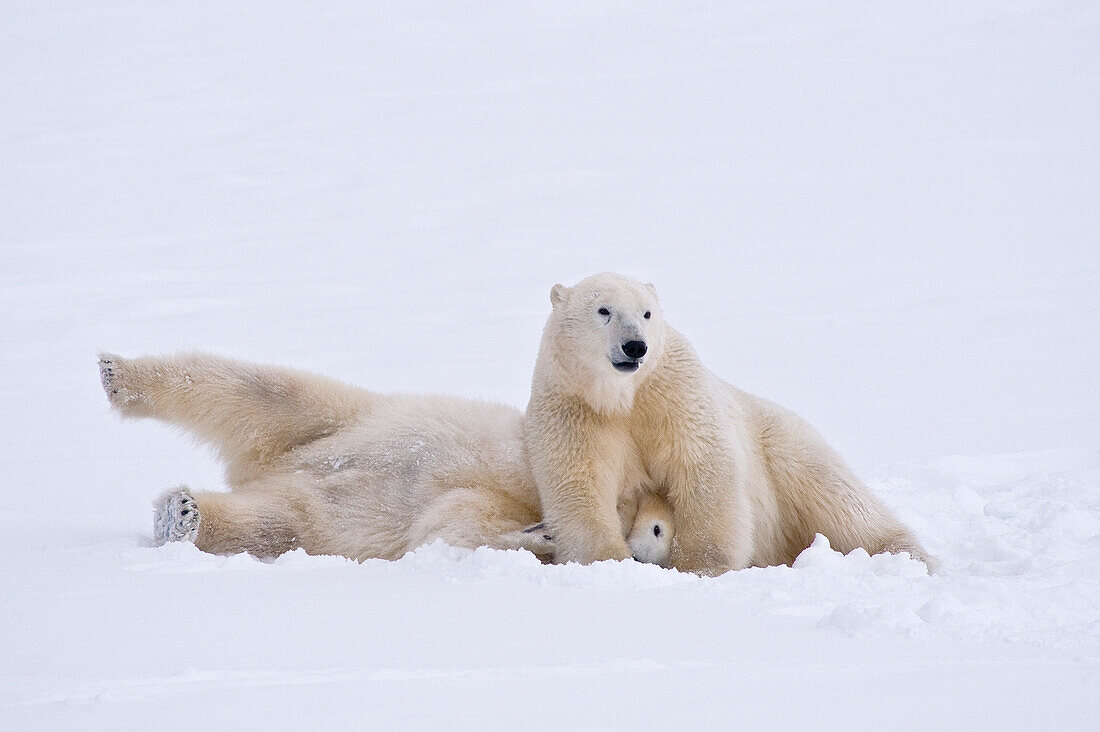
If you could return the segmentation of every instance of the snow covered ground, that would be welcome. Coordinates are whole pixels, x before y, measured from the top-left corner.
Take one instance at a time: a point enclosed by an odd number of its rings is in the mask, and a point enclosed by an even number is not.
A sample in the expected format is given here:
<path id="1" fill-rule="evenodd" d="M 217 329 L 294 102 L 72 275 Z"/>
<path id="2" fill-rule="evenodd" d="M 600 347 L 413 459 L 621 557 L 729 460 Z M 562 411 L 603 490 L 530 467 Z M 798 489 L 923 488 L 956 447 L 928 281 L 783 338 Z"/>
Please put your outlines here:
<path id="1" fill-rule="evenodd" d="M 396 728 L 694 728 L 1095 729 L 1100 723 L 1100 135 L 1100 13 L 1094 3 L 566 2 L 101 2 L 0 2 L 0 354 L 0 729 Z M 150 499 L 170 485 L 219 486 L 215 460 L 160 424 L 116 421 L 98 386 L 97 349 L 132 355 L 194 349 L 307 368 L 383 391 L 445 392 L 524 405 L 551 286 L 607 269 L 655 282 L 669 320 L 691 338 L 705 362 L 731 383 L 789 406 L 813 422 L 944 562 L 935 578 L 904 557 L 841 556 L 817 545 L 792 568 L 753 569 L 708 579 L 633 563 L 545 567 L 526 554 L 427 546 L 393 564 L 291 554 L 273 562 L 203 555 L 188 544 L 152 548 Z"/>

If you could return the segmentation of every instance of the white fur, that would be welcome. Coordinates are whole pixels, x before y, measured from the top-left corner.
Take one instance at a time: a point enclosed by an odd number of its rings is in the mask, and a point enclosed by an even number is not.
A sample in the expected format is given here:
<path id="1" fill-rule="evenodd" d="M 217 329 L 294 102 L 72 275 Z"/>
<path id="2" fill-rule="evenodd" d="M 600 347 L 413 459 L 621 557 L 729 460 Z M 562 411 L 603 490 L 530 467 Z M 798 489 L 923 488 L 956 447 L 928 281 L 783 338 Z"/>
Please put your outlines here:
<path id="1" fill-rule="evenodd" d="M 627 535 L 626 541 L 633 557 L 638 561 L 666 567 L 671 566 L 672 544 L 674 533 L 674 519 L 671 508 L 666 501 L 653 494 L 646 494 L 641 501 L 631 529 Z"/>
<path id="2" fill-rule="evenodd" d="M 541 519 L 538 493 L 522 447 L 523 416 L 519 411 L 502 405 L 438 396 L 381 395 L 312 374 L 198 354 L 130 359 L 104 353 L 100 358 L 101 381 L 113 407 L 125 417 L 150 417 L 178 425 L 215 447 L 225 464 L 230 493 L 192 492 L 184 486 L 167 492 L 156 502 L 154 533 L 158 542 L 187 540 L 213 553 L 247 552 L 269 557 L 299 547 L 313 554 L 340 554 L 355 559 L 399 557 L 411 549 L 438 538 L 460 547 L 531 548 L 550 560 L 552 552 L 540 551 L 537 543 L 516 541 L 515 533 Z"/>
<path id="3" fill-rule="evenodd" d="M 649 493 L 639 496 L 630 493 L 620 501 L 619 512 L 624 521 L 623 525 L 630 528 L 626 536 L 626 541 L 635 560 L 665 567 L 670 567 L 674 530 L 672 510 L 666 501 L 657 495 Z M 556 556 L 557 546 L 545 523 L 540 523 L 505 536 L 505 540 L 540 556 L 552 558 Z"/>
<path id="4" fill-rule="evenodd" d="M 552 311 L 545 328 L 534 374 L 526 426 L 527 448 L 548 525 L 552 527 L 560 558 L 585 562 L 632 555 L 615 515 L 624 485 L 666 494 L 676 517 L 671 559 L 677 568 L 712 574 L 748 566 L 788 563 L 821 532 L 842 552 L 861 546 L 871 552 L 904 550 L 921 559 L 927 556 L 910 532 L 869 492 L 809 425 L 788 410 L 732 387 L 704 367 L 685 338 L 664 322 L 654 289 L 621 275 L 603 274 L 587 278 L 571 289 L 557 284 L 551 292 Z M 625 374 L 613 366 L 624 337 L 644 336 L 649 350 L 637 371 Z"/>

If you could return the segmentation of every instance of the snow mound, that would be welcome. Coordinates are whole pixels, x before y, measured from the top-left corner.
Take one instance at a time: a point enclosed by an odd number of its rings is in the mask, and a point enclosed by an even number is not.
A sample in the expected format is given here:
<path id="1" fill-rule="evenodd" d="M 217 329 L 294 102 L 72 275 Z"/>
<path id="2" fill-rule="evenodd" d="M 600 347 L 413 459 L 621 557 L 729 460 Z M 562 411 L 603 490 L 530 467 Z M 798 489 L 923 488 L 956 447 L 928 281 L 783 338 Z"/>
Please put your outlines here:
<path id="1" fill-rule="evenodd" d="M 571 563 L 560 565 L 544 565 L 531 553 L 524 550 L 496 550 L 484 547 L 473 550 L 450 547 L 440 539 L 409 553 L 393 565 L 401 571 L 411 570 L 438 577 L 450 582 L 496 582 L 579 588 L 600 587 L 645 589 L 691 583 L 700 580 L 697 576 L 631 560 L 597 562 L 587 566 Z"/>

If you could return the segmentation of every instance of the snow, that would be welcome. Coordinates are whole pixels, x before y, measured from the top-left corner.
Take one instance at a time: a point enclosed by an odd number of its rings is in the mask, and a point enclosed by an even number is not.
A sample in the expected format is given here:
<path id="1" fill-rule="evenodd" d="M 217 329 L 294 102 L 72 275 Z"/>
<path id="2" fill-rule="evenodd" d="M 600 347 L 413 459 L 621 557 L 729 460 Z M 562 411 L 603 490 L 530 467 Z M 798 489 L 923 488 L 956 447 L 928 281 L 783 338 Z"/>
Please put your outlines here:
<path id="1" fill-rule="evenodd" d="M 0 373 L 0 718 L 9 729 L 550 727 L 1087 729 L 1100 725 L 1100 253 L 1097 8 L 1092 3 L 664 3 L 198 2 L 170 5 L 106 1 L 0 4 L 0 350 L 9 366 Z M 196 349 L 310 369 L 381 391 L 442 392 L 524 405 L 551 286 L 607 269 L 655 282 L 668 318 L 727 381 L 790 407 L 812 422 L 943 562 L 935 577 L 904 556 L 837 555 L 820 539 L 792 567 L 753 569 L 708 579 L 633 563 L 544 567 L 528 554 L 428 545 L 394 563 L 289 554 L 272 562 L 205 555 L 182 543 L 153 548 L 150 501 L 171 485 L 220 486 L 217 462 L 162 425 L 115 420 L 99 387 L 94 355 L 103 348 L 128 355 Z"/>

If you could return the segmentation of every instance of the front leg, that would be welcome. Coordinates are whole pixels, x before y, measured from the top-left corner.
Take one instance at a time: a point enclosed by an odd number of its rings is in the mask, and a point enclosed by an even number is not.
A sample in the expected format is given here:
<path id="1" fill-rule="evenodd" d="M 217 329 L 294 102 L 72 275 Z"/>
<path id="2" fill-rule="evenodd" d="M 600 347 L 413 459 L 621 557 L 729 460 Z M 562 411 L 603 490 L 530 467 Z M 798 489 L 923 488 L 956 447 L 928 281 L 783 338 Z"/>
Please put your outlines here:
<path id="1" fill-rule="evenodd" d="M 580 408 L 555 410 L 550 414 L 536 410 L 528 413 L 527 434 L 527 450 L 538 487 L 546 524 L 550 527 L 556 547 L 555 562 L 562 563 L 573 561 L 585 564 L 608 559 L 621 560 L 632 556 L 624 537 L 617 508 L 619 488 L 624 482 L 624 449 L 597 416 Z"/>
<path id="2" fill-rule="evenodd" d="M 716 454 L 712 459 L 681 467 L 669 476 L 668 497 L 674 512 L 675 534 L 672 549 L 672 564 L 678 570 L 713 576 L 748 566 L 751 559 L 753 542 L 752 506 L 744 485 L 731 461 Z"/>
<path id="3" fill-rule="evenodd" d="M 556 548 L 555 563 L 578 562 L 583 564 L 610 559 L 619 560 L 631 558 L 631 551 L 623 536 L 615 499 L 607 497 L 606 486 L 618 486 L 618 481 L 596 478 L 588 480 L 566 480 L 557 484 L 557 489 L 540 493 L 547 524 L 552 528 Z"/>

